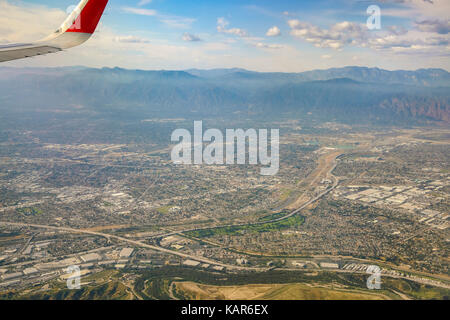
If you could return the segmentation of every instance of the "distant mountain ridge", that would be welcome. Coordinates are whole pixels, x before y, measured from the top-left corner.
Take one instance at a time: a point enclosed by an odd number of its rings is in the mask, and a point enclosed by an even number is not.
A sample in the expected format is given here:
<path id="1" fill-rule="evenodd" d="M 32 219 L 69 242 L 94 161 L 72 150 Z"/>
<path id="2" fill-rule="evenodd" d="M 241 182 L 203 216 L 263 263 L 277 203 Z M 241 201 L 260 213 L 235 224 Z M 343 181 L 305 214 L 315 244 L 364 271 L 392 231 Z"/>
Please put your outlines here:
<path id="1" fill-rule="evenodd" d="M 325 70 L 308 71 L 302 74 L 308 77 L 312 80 L 326 80 L 334 78 L 347 78 L 362 82 L 380 83 L 402 84 L 432 86 L 450 86 L 450 73 L 442 69 L 419 69 L 415 71 L 403 71 L 405 70 L 390 71 L 377 68 L 359 67 L 346 67 L 342 68 L 336 68 Z"/>
<path id="2" fill-rule="evenodd" d="M 392 71 L 376 68 L 360 67 L 350 66 L 341 68 L 334 68 L 323 70 L 316 70 L 297 73 L 266 72 L 256 72 L 238 68 L 230 69 L 223 69 L 201 70 L 197 69 L 185 70 L 187 72 L 200 77 L 210 78 L 231 77 L 233 76 L 240 77 L 266 78 L 271 77 L 279 79 L 283 78 L 290 81 L 301 81 L 330 80 L 337 78 L 346 78 L 361 82 L 401 84 L 406 85 L 443 86 L 450 86 L 450 73 L 442 69 L 419 69 L 415 71 L 410 71 L 400 70 Z"/>
<path id="3" fill-rule="evenodd" d="M 99 69 L 79 67 L 37 68 L 18 68 L 0 67 L 1 74 L 10 73 L 18 73 L 55 72 L 63 72 L 81 70 L 87 70 L 91 73 L 102 73 L 129 74 L 145 76 L 160 75 L 169 79 L 171 77 L 191 77 L 210 79 L 234 79 L 243 78 L 264 80 L 270 78 L 279 80 L 304 82 L 311 81 L 330 80 L 340 78 L 346 78 L 360 82 L 391 84 L 413 85 L 436 86 L 450 87 L 450 73 L 446 70 L 434 68 L 424 69 L 420 69 L 413 71 L 398 70 L 392 71 L 376 68 L 349 66 L 347 67 L 308 71 L 296 73 L 270 72 L 263 72 L 249 71 L 241 68 L 219 69 L 201 70 L 203 69 L 191 69 L 178 71 L 168 70 L 137 70 L 117 68 L 103 68 Z"/>
<path id="4" fill-rule="evenodd" d="M 24 107 L 32 110 L 56 105 L 60 108 L 81 104 L 96 112 L 123 112 L 135 116 L 215 117 L 234 115 L 262 116 L 272 118 L 281 116 L 300 117 L 306 114 L 312 114 L 324 120 L 335 119 L 347 122 L 379 121 L 388 123 L 392 121 L 441 121 L 450 122 L 450 73 L 440 69 L 422 69 L 415 71 L 389 71 L 376 68 L 354 67 L 311 71 L 300 73 L 262 73 L 240 69 L 226 69 L 173 71 L 167 70 L 151 71 L 110 68 L 97 69 L 80 67 L 62 68 L 26 68 L 20 69 L 0 67 L 0 109 L 10 110 Z"/>

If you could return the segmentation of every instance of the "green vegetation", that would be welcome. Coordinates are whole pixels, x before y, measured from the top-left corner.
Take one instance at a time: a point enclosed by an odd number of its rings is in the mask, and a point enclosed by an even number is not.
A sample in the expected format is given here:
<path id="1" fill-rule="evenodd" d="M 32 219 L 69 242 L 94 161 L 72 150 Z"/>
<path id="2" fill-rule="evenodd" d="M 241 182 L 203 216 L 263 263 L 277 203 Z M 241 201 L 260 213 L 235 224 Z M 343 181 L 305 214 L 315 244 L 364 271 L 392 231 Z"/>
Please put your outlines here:
<path id="1" fill-rule="evenodd" d="M 259 221 L 270 221 L 278 219 L 283 217 L 289 214 L 290 213 L 286 211 L 282 211 L 280 212 L 274 213 L 264 216 L 259 219 Z"/>
<path id="2" fill-rule="evenodd" d="M 396 290 L 416 299 L 423 300 L 432 300 L 441 299 L 448 300 L 450 296 L 450 292 L 448 289 L 440 288 L 405 280 L 402 280 L 385 278 L 383 280 L 383 285 L 387 286 Z"/>
<path id="3" fill-rule="evenodd" d="M 271 223 L 267 223 L 251 225 L 238 226 L 222 227 L 200 230 L 186 232 L 186 235 L 197 238 L 202 238 L 211 237 L 219 235 L 235 235 L 247 232 L 259 233 L 285 229 L 297 227 L 303 224 L 304 220 L 304 217 L 299 215 L 295 215 L 286 219 Z M 267 220 L 273 220 L 272 218 Z"/>
<path id="4" fill-rule="evenodd" d="M 212 273 L 205 271 L 172 266 L 168 266 L 163 268 L 144 271 L 141 277 L 136 280 L 135 291 L 144 298 L 151 299 L 168 299 L 171 282 L 193 282 L 198 284 L 216 286 L 242 286 L 247 287 L 253 284 L 259 285 L 266 284 L 311 284 L 311 288 L 304 287 L 302 292 L 298 291 L 299 297 L 291 290 L 285 291 L 291 287 L 281 287 L 279 291 L 271 291 L 276 297 L 268 296 L 264 298 L 284 298 L 289 299 L 293 298 L 334 299 L 349 298 L 353 299 L 368 298 L 368 295 L 380 296 L 393 299 L 403 299 L 398 293 L 414 299 L 448 299 L 449 290 L 418 284 L 408 280 L 383 277 L 382 289 L 375 292 L 366 288 L 366 276 L 357 274 L 342 274 L 324 271 L 316 273 L 297 271 L 275 270 L 256 273 L 243 273 L 229 274 L 225 277 L 220 273 Z M 177 290 L 176 297 L 189 298 L 189 294 L 185 297 L 183 292 Z M 315 289 L 316 285 L 325 289 Z"/>
<path id="5" fill-rule="evenodd" d="M 27 292 L 11 291 L 0 294 L 0 300 L 20 299 L 27 300 L 111 300 L 134 299 L 138 296 L 148 300 L 157 299 L 167 300 L 173 296 L 183 299 L 190 298 L 213 299 L 222 293 L 229 294 L 230 290 L 220 291 L 227 286 L 236 286 L 237 292 L 241 290 L 251 293 L 261 285 L 268 285 L 264 295 L 257 299 L 365 299 L 380 298 L 401 299 L 405 298 L 420 299 L 448 299 L 450 293 L 448 289 L 439 288 L 413 282 L 408 280 L 383 277 L 381 290 L 368 290 L 366 286 L 367 275 L 355 274 L 346 274 L 324 271 L 314 273 L 302 271 L 274 270 L 263 272 L 247 272 L 224 274 L 220 272 L 212 272 L 176 266 L 165 266 L 161 268 L 142 270 L 129 269 L 125 272 L 137 272 L 138 277 L 133 285 L 123 278 L 123 273 L 116 270 L 106 270 L 83 278 L 84 284 L 80 290 L 67 290 L 64 281 L 58 280 L 53 281 L 48 288 L 42 291 L 42 286 L 38 286 Z M 203 288 L 202 296 L 197 296 L 196 292 L 177 290 L 176 286 L 172 286 L 173 282 L 182 283 L 189 282 L 200 285 L 215 286 L 214 288 Z"/>
<path id="6" fill-rule="evenodd" d="M 293 189 L 289 189 L 285 188 L 286 189 L 282 189 L 282 192 L 280 196 L 280 200 L 283 201 L 287 200 L 292 194 L 294 191 Z"/>
<path id="7" fill-rule="evenodd" d="M 172 206 L 165 206 L 158 208 L 157 211 L 162 214 L 168 214 L 170 209 L 174 207 Z"/>
<path id="8" fill-rule="evenodd" d="M 171 281 L 163 279 L 155 279 L 151 281 L 140 282 L 136 284 L 135 288 L 137 292 L 139 292 L 140 296 L 146 299 L 157 299 L 168 300 L 170 299 L 169 290 L 170 285 Z"/>
<path id="9" fill-rule="evenodd" d="M 15 210 L 20 213 L 25 215 L 26 216 L 34 216 L 43 214 L 43 211 L 37 208 L 32 207 L 28 208 L 19 208 Z"/>
<path id="10" fill-rule="evenodd" d="M 355 146 L 353 145 L 336 145 L 335 148 L 342 150 L 350 150 L 355 148 Z"/>
<path id="11" fill-rule="evenodd" d="M 57 280 L 53 281 L 49 286 L 48 290 L 38 290 L 24 294 L 20 292 L 15 292 L 11 291 L 4 294 L 0 294 L 0 300 L 18 299 L 25 300 L 124 300 L 134 297 L 129 288 L 122 283 L 121 278 L 121 273 L 115 270 L 106 270 L 95 274 L 83 277 L 83 283 L 88 283 L 88 285 L 82 285 L 81 289 L 77 290 L 71 290 L 67 289 L 65 281 Z"/>
<path id="12" fill-rule="evenodd" d="M 130 294 L 128 292 L 126 287 L 121 283 L 116 281 L 112 281 L 96 286 L 84 286 L 79 290 L 73 290 L 57 288 L 48 292 L 44 292 L 38 293 L 23 297 L 20 299 L 41 300 L 110 300 L 120 300 L 129 298 Z"/>

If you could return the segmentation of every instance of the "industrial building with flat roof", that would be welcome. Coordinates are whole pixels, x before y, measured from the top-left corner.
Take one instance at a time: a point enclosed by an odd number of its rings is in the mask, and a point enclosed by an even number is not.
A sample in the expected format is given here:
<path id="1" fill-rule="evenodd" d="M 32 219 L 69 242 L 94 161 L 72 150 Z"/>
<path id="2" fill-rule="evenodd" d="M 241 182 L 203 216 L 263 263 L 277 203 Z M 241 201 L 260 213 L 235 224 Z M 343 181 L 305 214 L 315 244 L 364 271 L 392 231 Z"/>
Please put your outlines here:
<path id="1" fill-rule="evenodd" d="M 120 254 L 119 254 L 121 258 L 129 258 L 132 254 L 134 252 L 134 248 L 123 248 L 120 252 Z"/>

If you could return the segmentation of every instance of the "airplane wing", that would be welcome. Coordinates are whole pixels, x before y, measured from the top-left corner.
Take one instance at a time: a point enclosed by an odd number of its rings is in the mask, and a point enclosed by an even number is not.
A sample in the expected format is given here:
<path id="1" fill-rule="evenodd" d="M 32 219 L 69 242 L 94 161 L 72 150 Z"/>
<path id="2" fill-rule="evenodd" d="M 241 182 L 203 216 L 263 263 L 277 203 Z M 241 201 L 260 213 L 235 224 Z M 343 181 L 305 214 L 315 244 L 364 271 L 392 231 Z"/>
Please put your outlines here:
<path id="1" fill-rule="evenodd" d="M 43 39 L 33 43 L 17 44 L 11 44 L 0 46 L 0 62 L 2 62 L 53 53 L 77 46 L 83 43 L 89 39 L 95 31 L 107 4 L 109 0 L 82 0 L 58 29 L 54 33 Z"/>

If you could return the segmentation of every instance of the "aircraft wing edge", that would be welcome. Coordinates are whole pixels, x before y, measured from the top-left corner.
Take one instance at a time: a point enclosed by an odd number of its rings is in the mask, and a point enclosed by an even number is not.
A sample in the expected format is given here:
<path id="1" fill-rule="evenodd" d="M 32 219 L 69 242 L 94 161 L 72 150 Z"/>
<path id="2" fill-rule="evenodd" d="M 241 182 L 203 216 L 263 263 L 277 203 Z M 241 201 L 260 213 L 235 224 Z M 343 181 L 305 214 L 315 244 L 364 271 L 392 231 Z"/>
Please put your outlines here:
<path id="1" fill-rule="evenodd" d="M 88 40 L 95 31 L 109 0 L 81 0 L 72 12 L 55 32 L 47 37 L 34 43 L 28 44 L 11 44 L 0 47 L 0 62 L 4 62 L 14 60 L 53 53 L 57 52 L 80 45 Z"/>
<path id="2" fill-rule="evenodd" d="M 22 45 L 19 44 L 11 46 L 0 46 L 0 62 L 4 62 L 14 60 L 43 55 L 58 52 L 63 50 L 60 48 L 44 45 L 40 45 L 26 44 Z"/>

